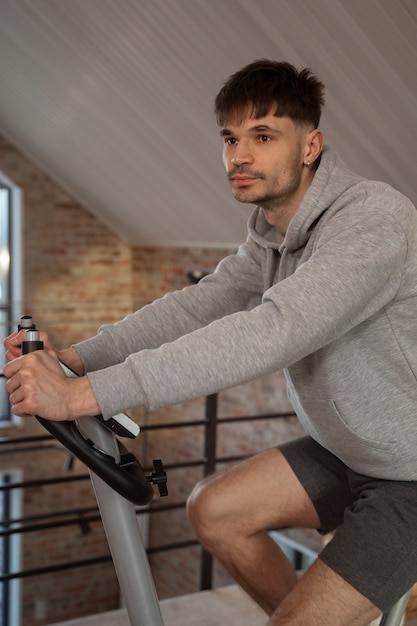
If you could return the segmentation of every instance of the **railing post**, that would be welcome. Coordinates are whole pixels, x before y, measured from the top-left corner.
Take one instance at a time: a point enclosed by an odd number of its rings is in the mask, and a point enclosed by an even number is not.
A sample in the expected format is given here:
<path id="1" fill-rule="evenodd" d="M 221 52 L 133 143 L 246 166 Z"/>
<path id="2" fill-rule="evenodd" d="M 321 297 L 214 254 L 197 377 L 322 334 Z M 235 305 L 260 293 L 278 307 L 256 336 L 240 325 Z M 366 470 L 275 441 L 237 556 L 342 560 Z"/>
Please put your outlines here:
<path id="1" fill-rule="evenodd" d="M 205 431 L 204 454 L 204 475 L 205 477 L 213 473 L 216 468 L 216 453 L 217 431 L 217 420 L 218 394 L 213 394 L 206 397 L 205 420 Z"/>
<path id="2" fill-rule="evenodd" d="M 218 394 L 213 394 L 206 397 L 205 415 L 204 462 L 204 477 L 208 476 L 214 472 L 216 468 L 216 452 L 217 430 L 217 420 Z M 201 556 L 200 590 L 212 589 L 213 565 L 213 556 L 202 546 Z"/>

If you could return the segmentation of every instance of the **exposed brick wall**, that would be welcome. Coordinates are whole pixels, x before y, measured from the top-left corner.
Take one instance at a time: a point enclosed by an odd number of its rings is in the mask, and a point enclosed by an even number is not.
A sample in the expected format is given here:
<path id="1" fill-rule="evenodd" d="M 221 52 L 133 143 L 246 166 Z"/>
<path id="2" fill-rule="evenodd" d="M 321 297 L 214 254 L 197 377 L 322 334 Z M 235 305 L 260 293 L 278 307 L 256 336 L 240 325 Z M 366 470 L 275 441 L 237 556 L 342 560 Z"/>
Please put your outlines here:
<path id="1" fill-rule="evenodd" d="M 117 320 L 132 310 L 132 250 L 112 233 L 89 212 L 72 198 L 0 135 L 0 170 L 23 190 L 24 218 L 24 304 L 25 312 L 33 315 L 39 327 L 47 328 L 58 347 L 67 346 L 69 342 L 88 336 L 96 332 L 98 322 Z"/>
<path id="2" fill-rule="evenodd" d="M 99 323 L 118 319 L 132 310 L 132 250 L 0 135 L 0 170 L 22 190 L 24 207 L 24 312 L 33 315 L 38 327 L 47 330 L 58 349 L 95 333 Z M 77 616 L 115 608 L 118 604 L 119 592 L 113 567 L 111 563 L 26 578 L 22 580 L 22 625 L 38 626 Z M 109 553 L 101 522 L 94 522 L 88 535 L 84 535 L 78 525 L 71 525 L 58 529 L 27 532 L 22 538 L 22 569 L 29 570 L 65 562 L 104 556 L 109 557 Z M 86 481 L 29 488 L 24 491 L 23 516 L 29 517 L 94 506 L 95 501 L 90 482 Z M 38 451 L 31 450 L 24 454 L 2 455 L 0 468 L 5 469 L 23 468 L 24 480 L 29 481 L 52 477 L 69 477 L 64 467 L 66 453 L 43 448 Z M 44 433 L 37 421 L 25 420 L 22 427 L 5 429 L 1 434 L 5 436 L 32 435 Z M 86 474 L 85 467 L 77 460 L 72 474 Z"/>
<path id="3" fill-rule="evenodd" d="M 188 284 L 186 273 L 192 270 L 212 271 L 220 259 L 235 251 L 194 248 L 145 248 L 127 246 L 0 135 L 0 170 L 24 191 L 24 311 L 33 315 L 39 327 L 46 329 L 59 349 L 94 334 L 99 324 L 115 320 L 174 289 L 180 289 Z M 23 623 L 27 626 L 38 626 L 82 615 L 116 608 L 118 600 L 117 586 L 112 564 L 27 578 L 23 582 Z M 83 535 L 79 526 L 69 526 L 59 530 L 27 533 L 23 540 L 23 569 L 70 560 L 107 555 L 108 549 L 100 524 L 92 523 L 90 535 Z M 219 411 L 220 416 L 277 411 L 290 411 L 282 375 L 276 374 L 220 394 Z M 284 421 L 262 421 L 251 425 L 224 425 L 219 430 L 218 451 L 220 455 L 251 454 L 301 432 L 298 422 L 292 418 Z M 145 465 L 155 458 L 162 458 L 165 463 L 202 459 L 203 443 L 201 426 L 173 431 L 154 431 L 141 435 L 137 441 L 129 444 Z M 160 598 L 197 590 L 199 581 L 198 548 L 188 548 L 155 555 L 150 559 Z M 29 489 L 25 492 L 24 515 L 30 516 L 53 510 L 59 511 L 95 505 L 88 480 L 70 486 L 54 485 Z M 65 454 L 61 451 L 43 449 L 37 452 L 2 456 L 0 468 L 22 467 L 26 481 L 45 476 L 67 476 L 63 466 Z M 153 515 L 150 531 L 150 544 L 155 545 L 194 538 L 183 510 Z M 204 399 L 149 413 L 140 407 L 131 412 L 140 423 L 180 421 L 203 418 Z M 202 474 L 201 466 L 169 472 L 169 502 L 183 501 Z M 21 428 L 6 429 L 1 435 L 35 434 L 43 432 L 36 420 L 28 419 Z M 221 568 L 216 567 L 215 584 L 221 584 L 229 580 Z M 45 602 L 46 617 L 37 618 L 39 603 Z M 77 460 L 74 472 L 85 474 L 85 468 Z"/>

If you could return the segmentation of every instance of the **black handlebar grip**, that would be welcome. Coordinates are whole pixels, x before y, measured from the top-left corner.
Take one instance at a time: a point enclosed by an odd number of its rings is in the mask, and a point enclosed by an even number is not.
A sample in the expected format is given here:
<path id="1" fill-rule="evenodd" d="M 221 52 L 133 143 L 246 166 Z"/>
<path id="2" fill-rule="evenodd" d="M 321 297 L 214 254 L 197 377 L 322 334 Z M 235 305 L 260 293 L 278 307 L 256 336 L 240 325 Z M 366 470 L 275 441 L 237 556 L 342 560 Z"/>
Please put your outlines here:
<path id="1" fill-rule="evenodd" d="M 32 328 L 25 330 L 25 338 L 21 345 L 22 354 L 27 354 L 34 351 L 39 350 L 44 350 L 44 344 L 40 339 L 40 335 L 39 331 L 34 328 Z"/>

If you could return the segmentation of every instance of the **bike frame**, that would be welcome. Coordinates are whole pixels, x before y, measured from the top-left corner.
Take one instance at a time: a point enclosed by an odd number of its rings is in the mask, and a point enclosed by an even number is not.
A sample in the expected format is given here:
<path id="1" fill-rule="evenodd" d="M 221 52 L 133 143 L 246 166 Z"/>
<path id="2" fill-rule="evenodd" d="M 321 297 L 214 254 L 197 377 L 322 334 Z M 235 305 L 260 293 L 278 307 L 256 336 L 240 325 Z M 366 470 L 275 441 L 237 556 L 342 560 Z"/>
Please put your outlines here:
<path id="1" fill-rule="evenodd" d="M 37 420 L 59 441 L 88 467 L 96 498 L 120 587 L 131 626 L 163 626 L 163 622 L 156 591 L 133 502 L 140 505 L 148 504 L 155 494 L 150 483 L 158 484 L 160 495 L 167 495 L 166 484 L 166 476 L 160 460 L 154 461 L 155 471 L 150 477 L 146 477 L 138 460 L 116 439 L 115 432 L 133 438 L 140 432 L 137 426 L 125 413 L 105 421 L 102 416 L 82 418 L 76 422 L 55 422 L 36 416 Z M 30 316 L 22 316 L 19 328 L 25 328 L 25 340 L 22 344 L 22 354 L 44 348 L 39 334 Z M 75 375 L 69 371 L 66 375 Z"/>

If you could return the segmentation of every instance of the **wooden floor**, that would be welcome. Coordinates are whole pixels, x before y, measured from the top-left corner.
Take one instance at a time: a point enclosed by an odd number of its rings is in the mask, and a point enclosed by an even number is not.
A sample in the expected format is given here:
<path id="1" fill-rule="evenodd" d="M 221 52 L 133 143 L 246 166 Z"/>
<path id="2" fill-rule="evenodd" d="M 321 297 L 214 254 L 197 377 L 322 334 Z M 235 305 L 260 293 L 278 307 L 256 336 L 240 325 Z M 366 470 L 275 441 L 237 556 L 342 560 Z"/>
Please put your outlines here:
<path id="1" fill-rule="evenodd" d="M 231 585 L 225 587 L 164 600 L 160 603 L 164 626 L 223 626 L 262 626 L 267 623 L 267 615 L 236 585 Z M 63 622 L 50 626 L 131 626 L 125 610 L 121 609 L 97 615 Z M 405 626 L 417 626 L 417 617 L 406 622 Z"/>
<path id="2" fill-rule="evenodd" d="M 233 585 L 213 590 L 195 593 L 165 600 L 160 603 L 164 626 L 247 626 L 264 625 L 268 619 L 266 615 L 238 586 Z M 118 610 L 94 616 L 67 621 L 51 626 L 131 626 L 125 610 Z"/>

